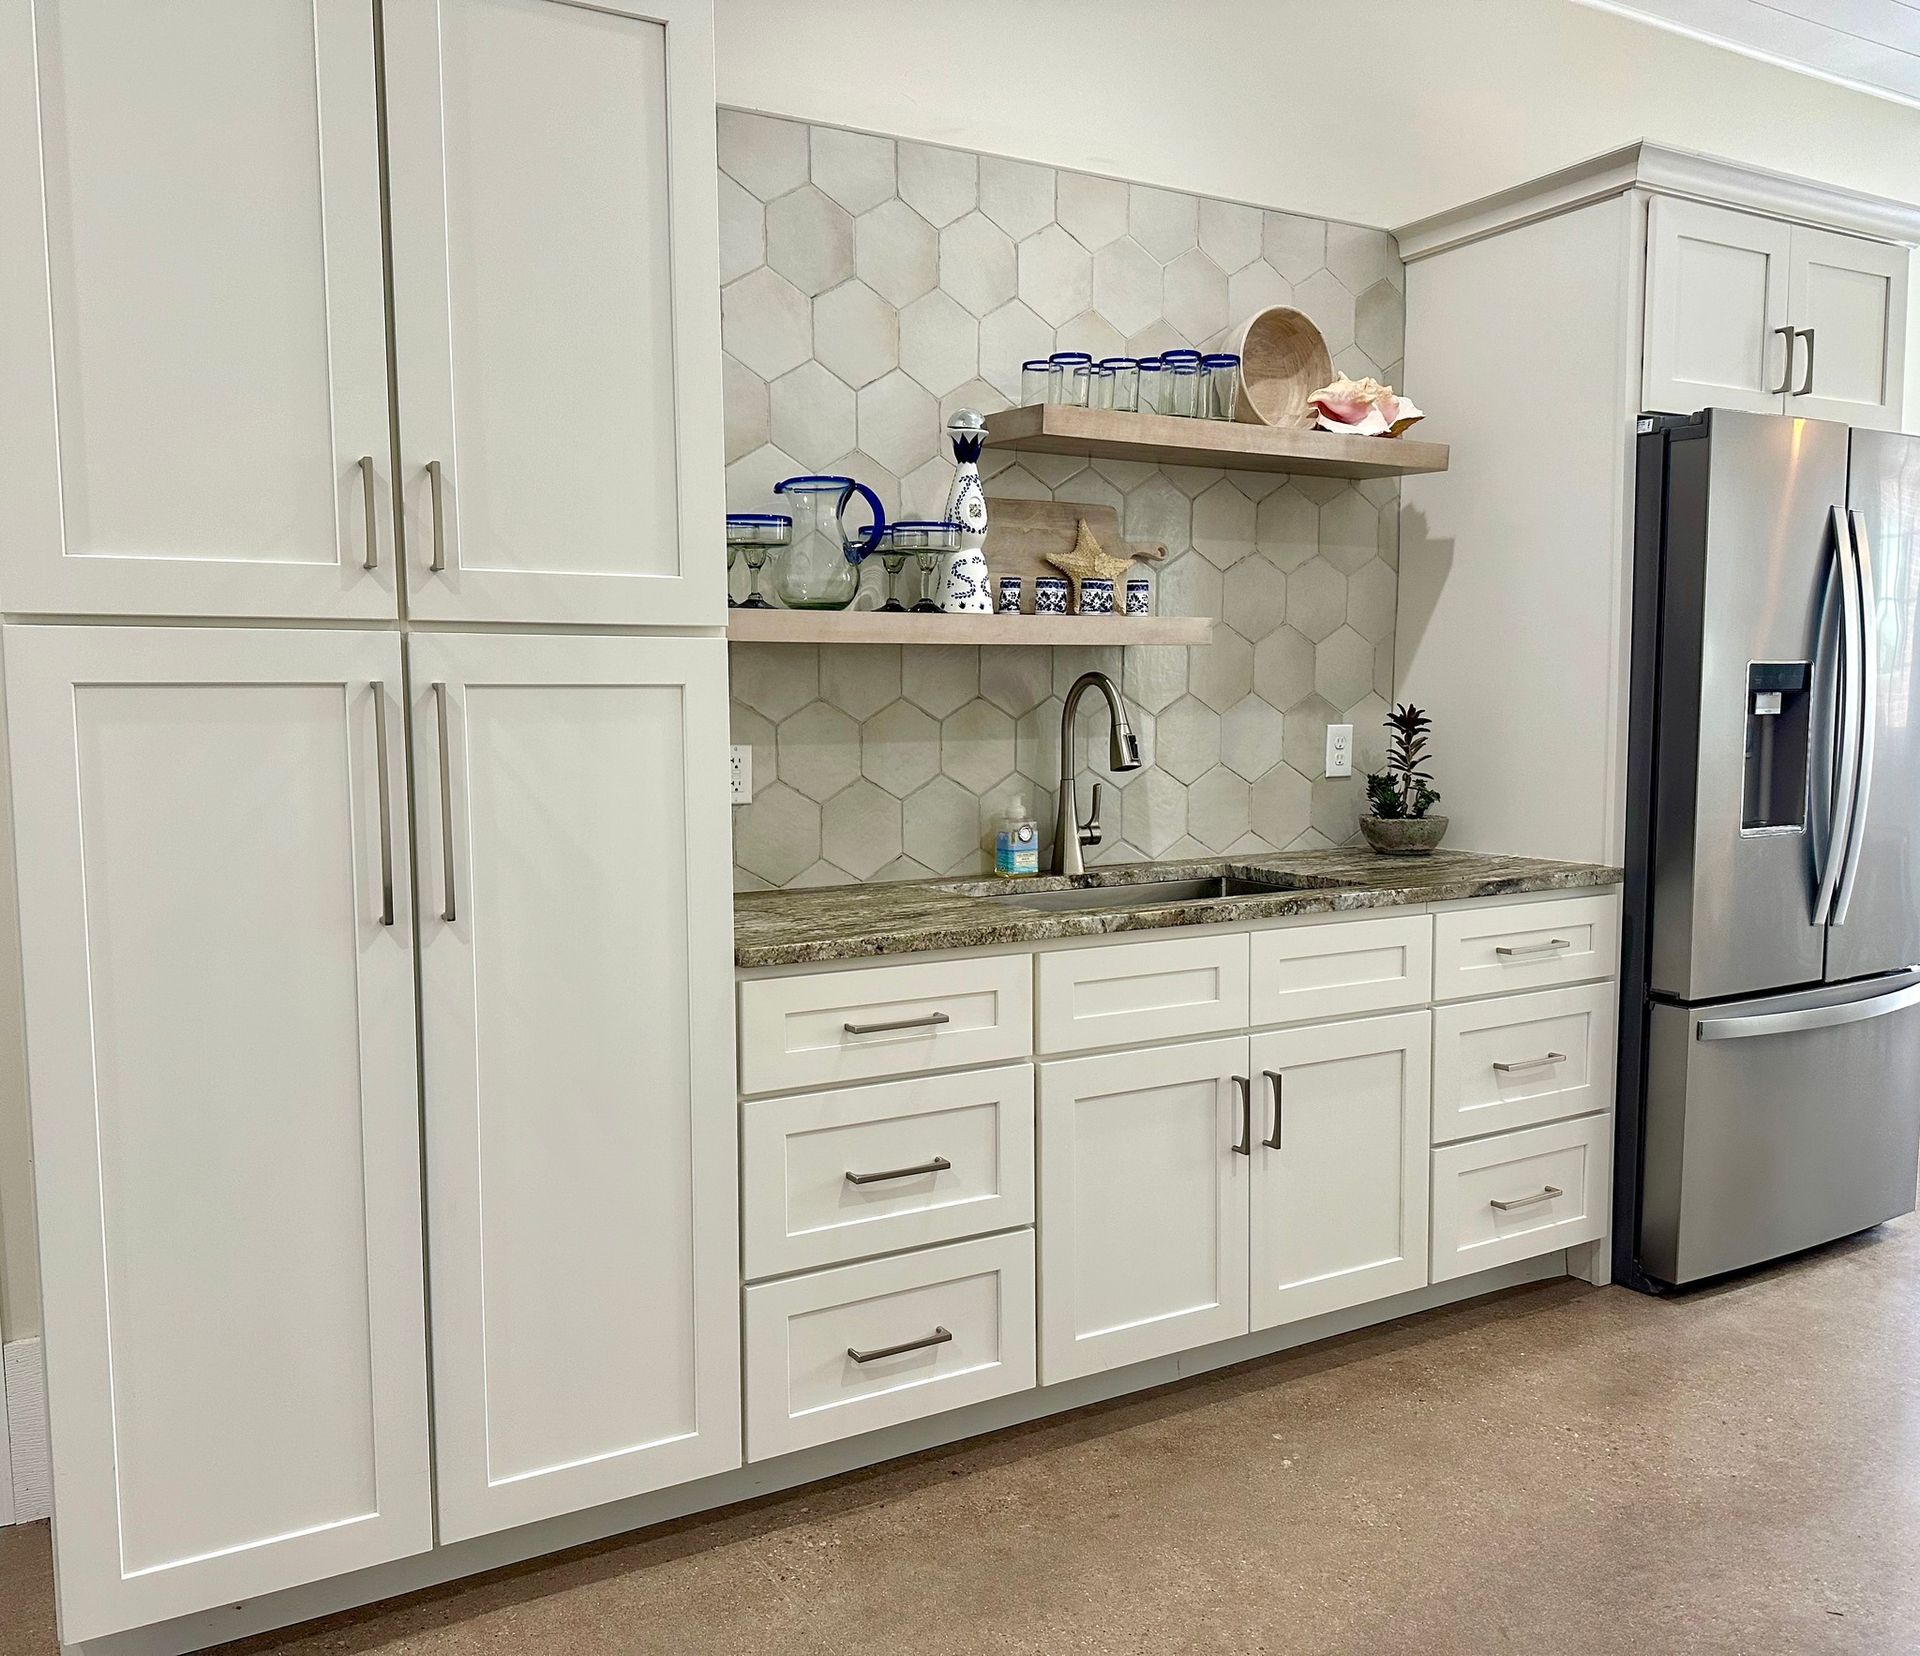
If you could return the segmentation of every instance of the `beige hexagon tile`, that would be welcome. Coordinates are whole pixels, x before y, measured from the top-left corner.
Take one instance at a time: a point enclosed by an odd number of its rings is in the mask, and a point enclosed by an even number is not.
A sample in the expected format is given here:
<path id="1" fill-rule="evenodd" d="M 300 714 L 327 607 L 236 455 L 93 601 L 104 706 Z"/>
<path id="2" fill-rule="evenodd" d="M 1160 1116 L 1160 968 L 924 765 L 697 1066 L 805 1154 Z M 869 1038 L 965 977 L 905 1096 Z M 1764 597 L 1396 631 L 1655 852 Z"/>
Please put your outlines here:
<path id="1" fill-rule="evenodd" d="M 1283 714 L 1282 752 L 1285 764 L 1310 780 L 1323 776 L 1325 769 L 1325 740 L 1328 723 L 1339 721 L 1340 711 L 1317 694 L 1313 694 Z"/>
<path id="2" fill-rule="evenodd" d="M 717 150 L 720 169 L 765 203 L 807 182 L 809 166 L 808 128 L 803 124 L 738 110 L 722 109 L 717 114 Z"/>
<path id="3" fill-rule="evenodd" d="M 1158 767 L 1182 782 L 1191 783 L 1219 761 L 1221 737 L 1219 713 L 1194 696 L 1185 695 L 1157 715 L 1156 729 L 1159 742 Z"/>
<path id="4" fill-rule="evenodd" d="M 945 396 L 974 377 L 979 361 L 979 322 L 947 293 L 939 290 L 926 293 L 907 306 L 900 315 L 900 367 L 936 398 Z"/>
<path id="5" fill-rule="evenodd" d="M 1189 666 L 1189 680 L 1193 693 L 1217 712 L 1224 711 L 1253 689 L 1254 647 L 1233 630 L 1219 626 L 1208 644 L 1192 647 Z"/>
<path id="6" fill-rule="evenodd" d="M 750 643 L 729 646 L 729 662 L 732 696 L 776 724 L 817 697 L 819 681 L 817 646 Z"/>
<path id="7" fill-rule="evenodd" d="M 1378 540 L 1378 554 L 1382 562 L 1394 571 L 1398 571 L 1401 527 L 1401 509 L 1397 498 L 1380 508 Z"/>
<path id="8" fill-rule="evenodd" d="M 1376 558 L 1378 547 L 1378 510 L 1352 489 L 1346 489 L 1320 507 L 1319 515 L 1319 555 L 1344 574 L 1349 574 Z"/>
<path id="9" fill-rule="evenodd" d="M 1260 210 L 1241 204 L 1206 197 L 1200 201 L 1198 212 L 1198 244 L 1224 272 L 1231 274 L 1261 258 L 1263 236 L 1263 218 Z"/>
<path id="10" fill-rule="evenodd" d="M 1243 638 L 1257 642 L 1281 627 L 1286 613 L 1286 576 L 1275 562 L 1257 550 L 1233 565 L 1225 574 L 1222 606 L 1215 612 Z"/>
<path id="11" fill-rule="evenodd" d="M 872 456 L 857 449 L 846 452 L 827 464 L 824 470 L 828 474 L 849 476 L 865 484 L 879 496 L 886 516 L 890 521 L 902 515 L 899 510 L 900 485 L 893 472 Z M 857 498 L 849 504 L 847 520 L 850 529 L 857 533 L 868 523 L 866 504 Z"/>
<path id="12" fill-rule="evenodd" d="M 978 696 L 980 647 L 967 645 L 917 646 L 903 653 L 903 692 L 906 698 L 936 718 L 944 718 Z"/>
<path id="13" fill-rule="evenodd" d="M 1207 487 L 1194 501 L 1192 512 L 1192 543 L 1194 550 L 1224 571 L 1252 552 L 1255 544 L 1257 514 L 1255 504 L 1229 481 L 1223 478 Z"/>
<path id="14" fill-rule="evenodd" d="M 784 886 L 819 859 L 821 840 L 820 808 L 816 802 L 783 783 L 776 782 L 772 787 L 757 792 L 753 802 L 734 811 L 734 853 L 736 864 L 774 886 Z"/>
<path id="15" fill-rule="evenodd" d="M 782 479 L 805 470 L 791 457 L 769 443 L 726 466 L 726 494 L 728 511 L 772 512 L 777 504 L 773 495 L 774 485 Z"/>
<path id="16" fill-rule="evenodd" d="M 1312 641 L 1292 627 L 1282 626 L 1265 635 L 1254 648 L 1254 687 L 1259 696 L 1272 706 L 1284 712 L 1313 692 L 1315 647 Z"/>
<path id="17" fill-rule="evenodd" d="M 1220 752 L 1222 761 L 1248 782 L 1256 781 L 1281 760 L 1282 717 L 1281 712 L 1256 694 L 1240 700 L 1221 717 Z"/>
<path id="18" fill-rule="evenodd" d="M 803 889 L 841 886 L 854 883 L 854 877 L 845 870 L 823 858 L 809 867 L 787 884 L 792 889 Z"/>
<path id="19" fill-rule="evenodd" d="M 881 869 L 872 879 L 879 882 L 906 881 L 923 881 L 939 877 L 939 872 L 909 856 L 903 855 Z"/>
<path id="20" fill-rule="evenodd" d="M 1126 338 L 1096 311 L 1086 311 L 1062 324 L 1057 331 L 1055 349 L 1084 351 L 1097 361 L 1127 354 Z"/>
<path id="21" fill-rule="evenodd" d="M 937 519 L 943 517 L 954 474 L 952 462 L 936 455 L 914 469 L 901 480 L 899 516 L 909 519 Z M 909 573 L 917 579 L 917 565 L 909 558 L 900 582 L 901 602 L 908 603 L 917 600 L 919 593 L 917 584 L 908 592 Z M 942 415 L 947 412 L 943 402 Z"/>
<path id="22" fill-rule="evenodd" d="M 978 201 L 978 158 L 969 152 L 902 140 L 897 145 L 897 185 L 900 197 L 934 227 L 943 227 L 975 208 Z"/>
<path id="23" fill-rule="evenodd" d="M 1346 588 L 1344 576 L 1324 559 L 1316 557 L 1292 572 L 1289 579 L 1287 615 L 1288 625 L 1317 643 L 1337 629 L 1345 620 Z"/>
<path id="24" fill-rule="evenodd" d="M 948 776 L 938 775 L 907 798 L 902 805 L 903 853 L 924 864 L 945 872 L 963 857 L 976 854 L 978 822 L 975 795 Z"/>
<path id="25" fill-rule="evenodd" d="M 860 763 L 863 776 L 897 797 L 906 797 L 935 776 L 939 765 L 939 723 L 909 701 L 897 700 L 872 715 L 863 725 L 860 740 Z"/>
<path id="26" fill-rule="evenodd" d="M 1381 768 L 1385 765 L 1390 736 L 1384 725 L 1389 712 L 1388 703 L 1379 695 L 1371 691 L 1358 702 L 1343 710 L 1343 719 L 1354 726 L 1354 768 L 1361 775 Z"/>
<path id="27" fill-rule="evenodd" d="M 1166 265 L 1163 278 L 1163 303 L 1166 320 L 1195 344 L 1205 344 L 1228 323 L 1227 280 L 1225 273 L 1206 253 L 1194 247 Z"/>
<path id="28" fill-rule="evenodd" d="M 933 227 L 901 199 L 892 199 L 861 215 L 855 223 L 855 268 L 862 281 L 894 306 L 906 306 L 933 289 L 938 279 L 938 239 Z"/>
<path id="29" fill-rule="evenodd" d="M 1226 766 L 1216 766 L 1191 785 L 1188 791 L 1188 831 L 1208 849 L 1223 852 L 1250 829 L 1251 790 L 1248 781 Z"/>
<path id="30" fill-rule="evenodd" d="M 765 262 L 766 246 L 765 209 L 760 199 L 723 173 L 719 178 L 719 241 L 721 281 L 724 286 Z"/>
<path id="31" fill-rule="evenodd" d="M 1268 845 L 1285 848 L 1311 826 L 1311 784 L 1306 778 L 1283 763 L 1268 770 L 1251 788 L 1251 828 Z"/>
<path id="32" fill-rule="evenodd" d="M 1350 627 L 1341 627 L 1316 647 L 1315 689 L 1332 707 L 1344 709 L 1357 703 L 1368 694 L 1372 683 L 1373 645 Z"/>
<path id="33" fill-rule="evenodd" d="M 1035 313 L 1057 327 L 1088 308 L 1092 302 L 1092 255 L 1058 224 L 1048 224 L 1019 242 L 1017 250 L 1018 295 Z"/>
<path id="34" fill-rule="evenodd" d="M 1191 545 L 1193 526 L 1191 501 L 1162 474 L 1154 472 L 1127 494 L 1121 517 L 1123 532 L 1129 540 L 1163 543 L 1175 557 Z"/>
<path id="35" fill-rule="evenodd" d="M 1058 175 L 1056 210 L 1058 222 L 1086 249 L 1095 252 L 1126 234 L 1128 215 L 1128 186 L 1119 180 L 1080 173 L 1063 172 Z"/>
<path id="36" fill-rule="evenodd" d="M 1290 480 L 1287 484 L 1267 495 L 1258 503 L 1255 535 L 1259 549 L 1285 572 L 1290 573 L 1318 554 L 1318 517 L 1316 504 L 1292 485 L 1296 480 Z"/>
<path id="37" fill-rule="evenodd" d="M 1156 714 L 1165 709 L 1186 692 L 1188 684 L 1188 648 L 1176 645 L 1130 646 L 1125 652 L 1122 682 L 1125 697 L 1129 703 Z"/>
<path id="38" fill-rule="evenodd" d="M 1293 285 L 1264 260 L 1259 260 L 1229 276 L 1227 292 L 1229 319 L 1237 324 L 1270 307 L 1293 305 Z"/>
<path id="39" fill-rule="evenodd" d="M 1017 294 L 1017 253 L 1012 237 L 981 213 L 971 212 L 945 227 L 939 237 L 939 284 L 977 317 L 985 317 Z"/>
<path id="40" fill-rule="evenodd" d="M 1121 809 L 1114 812 L 1114 826 L 1122 828 L 1126 839 L 1149 857 L 1164 857 L 1187 830 L 1188 789 L 1162 767 L 1139 772 L 1120 795 Z"/>
<path id="41" fill-rule="evenodd" d="M 1333 364 L 1336 374 L 1358 381 L 1370 377 L 1385 383 L 1389 381 L 1384 368 L 1355 344 L 1333 353 Z"/>
<path id="42" fill-rule="evenodd" d="M 1394 571 L 1377 558 L 1363 565 L 1348 577 L 1347 623 L 1364 638 L 1375 644 L 1390 636 L 1394 628 L 1397 593 L 1397 583 Z"/>
<path id="43" fill-rule="evenodd" d="M 1353 775 L 1342 777 L 1321 777 L 1311 784 L 1310 817 L 1313 829 L 1335 844 L 1344 843 L 1358 833 L 1358 818 L 1364 806 L 1364 781 L 1357 771 Z"/>
<path id="44" fill-rule="evenodd" d="M 1196 244 L 1198 224 L 1198 200 L 1195 196 L 1139 184 L 1129 185 L 1129 231 L 1134 240 L 1162 264 L 1170 263 Z"/>
<path id="45" fill-rule="evenodd" d="M 856 720 L 865 720 L 900 697 L 903 683 L 902 648 L 897 645 L 841 645 L 820 647 L 820 696 Z"/>
<path id="46" fill-rule="evenodd" d="M 1295 284 L 1295 304 L 1319 329 L 1330 353 L 1336 356 L 1354 344 L 1354 297 L 1332 273 L 1322 270 Z"/>
<path id="47" fill-rule="evenodd" d="M 1358 295 L 1376 283 L 1387 279 L 1392 240 L 1385 231 L 1334 222 L 1327 225 L 1326 265 L 1351 293 Z"/>
<path id="48" fill-rule="evenodd" d="M 812 354 L 812 318 L 807 296 L 771 268 L 762 266 L 721 290 L 723 344 L 726 350 L 763 379 L 770 380 L 798 366 Z"/>
<path id="49" fill-rule="evenodd" d="M 976 377 L 941 399 L 941 417 L 943 425 L 958 409 L 971 409 L 985 414 L 1011 407 L 1014 400 L 998 388 Z"/>
<path id="50" fill-rule="evenodd" d="M 1214 618 L 1222 614 L 1224 583 L 1220 570 L 1197 552 L 1190 551 L 1171 558 L 1159 567 L 1153 579 L 1160 614 Z"/>
<path id="51" fill-rule="evenodd" d="M 1015 719 L 1031 711 L 1049 698 L 1052 687 L 1051 651 L 1047 648 L 1031 646 L 1000 646 L 982 650 L 980 665 L 980 694 Z"/>
<path id="52" fill-rule="evenodd" d="M 1001 157 L 983 156 L 979 160 L 979 186 L 980 210 L 1017 241 L 1032 234 L 1055 217 L 1055 174 L 1052 168 Z"/>
<path id="53" fill-rule="evenodd" d="M 1263 258 L 1290 282 L 1299 283 L 1324 266 L 1327 243 L 1326 222 L 1287 213 L 1270 211 L 1263 214 Z"/>
<path id="54" fill-rule="evenodd" d="M 933 396 L 906 373 L 897 371 L 861 389 L 858 395 L 859 446 L 896 476 L 909 472 L 939 451 L 940 437 L 939 409 Z"/>
<path id="55" fill-rule="evenodd" d="M 1222 468 L 1165 464 L 1159 468 L 1162 476 L 1191 498 L 1196 498 L 1227 478 L 1227 472 Z M 1233 486 L 1238 487 L 1237 474 Z"/>
<path id="56" fill-rule="evenodd" d="M 736 864 L 733 879 L 733 890 L 735 894 L 778 889 L 771 882 L 749 872 Z"/>
<path id="57" fill-rule="evenodd" d="M 847 786 L 859 773 L 858 727 L 848 715 L 824 701 L 813 701 L 778 724 L 777 739 L 780 775 L 785 784 L 822 803 Z"/>
<path id="58" fill-rule="evenodd" d="M 983 698 L 974 699 L 942 721 L 941 771 L 978 795 L 1015 769 L 1014 721 L 1006 712 Z"/>
<path id="59" fill-rule="evenodd" d="M 1395 692 L 1396 686 L 1395 672 L 1396 668 L 1394 636 L 1390 635 L 1376 646 L 1374 661 L 1374 691 L 1380 697 L 1391 698 Z"/>
<path id="60" fill-rule="evenodd" d="M 1120 331 L 1130 336 L 1150 325 L 1162 325 L 1162 266 L 1133 238 L 1122 238 L 1102 247 L 1092 258 L 1092 300 L 1094 308 Z"/>
<path id="61" fill-rule="evenodd" d="M 1360 294 L 1355 305 L 1355 339 L 1358 346 L 1377 363 L 1391 362 L 1401 355 L 1404 342 L 1405 299 L 1389 281 L 1381 280 Z"/>
<path id="62" fill-rule="evenodd" d="M 809 467 L 818 469 L 855 444 L 855 393 L 817 361 L 807 361 L 769 385 L 771 439 L 776 446 Z"/>
<path id="63" fill-rule="evenodd" d="M 723 400 L 726 461 L 731 463 L 744 457 L 769 442 L 770 422 L 768 387 L 759 377 L 731 356 L 723 356 Z"/>
<path id="64" fill-rule="evenodd" d="M 820 362 L 856 391 L 887 373 L 897 366 L 899 347 L 898 311 L 863 283 L 855 279 L 814 300 L 812 311 L 814 352 Z"/>
<path id="65" fill-rule="evenodd" d="M 766 209 L 767 264 L 802 292 L 813 297 L 837 285 L 854 273 L 853 221 L 848 212 L 817 189 L 808 185 L 770 203 Z"/>
<path id="66" fill-rule="evenodd" d="M 822 813 L 823 848 L 826 858 L 857 880 L 868 879 L 903 853 L 902 805 L 898 799 L 865 779 L 856 781 L 826 803 Z"/>
<path id="67" fill-rule="evenodd" d="M 869 210 L 896 193 L 895 146 L 893 139 L 824 127 L 810 128 L 810 173 L 813 183 L 850 213 L 858 214 Z"/>
<path id="68" fill-rule="evenodd" d="M 1057 778 L 1060 771 L 1060 731 L 1062 703 L 1059 697 L 1051 695 L 1015 720 L 1016 769 L 1030 777 Z M 1143 713 L 1137 716 L 1145 720 L 1151 716 Z"/>
<path id="69" fill-rule="evenodd" d="M 1052 348 L 1053 328 L 1023 303 L 1015 298 L 984 317 L 980 331 L 980 368 L 982 377 L 1011 398 L 1020 392 L 1021 364 L 1028 359 L 1047 356 Z"/>

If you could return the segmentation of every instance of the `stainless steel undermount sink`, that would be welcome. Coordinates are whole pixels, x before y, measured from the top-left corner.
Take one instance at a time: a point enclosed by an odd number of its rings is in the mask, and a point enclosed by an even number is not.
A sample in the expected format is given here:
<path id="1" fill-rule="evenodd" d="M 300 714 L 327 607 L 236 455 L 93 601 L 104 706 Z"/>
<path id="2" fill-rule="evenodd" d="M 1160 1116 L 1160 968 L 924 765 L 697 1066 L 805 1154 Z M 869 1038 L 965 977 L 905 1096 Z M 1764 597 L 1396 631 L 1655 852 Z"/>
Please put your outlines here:
<path id="1" fill-rule="evenodd" d="M 984 900 L 1006 906 L 1038 911 L 1070 911 L 1139 908 L 1221 900 L 1237 896 L 1272 894 L 1289 890 L 1320 887 L 1328 883 L 1277 873 L 1259 878 L 1231 875 L 1139 881 L 1027 892 L 978 894 Z"/>

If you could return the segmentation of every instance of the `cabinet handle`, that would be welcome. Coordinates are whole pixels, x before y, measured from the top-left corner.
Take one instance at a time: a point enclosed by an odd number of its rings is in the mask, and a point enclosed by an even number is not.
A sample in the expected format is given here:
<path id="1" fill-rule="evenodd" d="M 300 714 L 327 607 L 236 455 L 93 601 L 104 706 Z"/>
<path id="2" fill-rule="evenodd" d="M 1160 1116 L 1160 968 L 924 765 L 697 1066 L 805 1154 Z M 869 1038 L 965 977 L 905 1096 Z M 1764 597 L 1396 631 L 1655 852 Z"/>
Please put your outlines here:
<path id="1" fill-rule="evenodd" d="M 1566 1062 L 1566 1055 L 1555 1052 L 1549 1052 L 1542 1056 L 1531 1059 L 1507 1062 L 1494 1062 L 1492 1067 L 1495 1071 L 1503 1074 L 1524 1072 L 1560 1064 Z"/>
<path id="2" fill-rule="evenodd" d="M 1283 1110 L 1283 1073 L 1267 1069 L 1264 1074 L 1269 1083 L 1273 1106 L 1273 1124 L 1270 1136 L 1263 1141 L 1266 1148 L 1277 1151 L 1282 1150 Z"/>
<path id="3" fill-rule="evenodd" d="M 1490 1202 L 1490 1206 L 1504 1212 L 1531 1206 L 1560 1197 L 1565 1193 L 1557 1187 L 1547 1186 L 1538 1193 L 1520 1198 L 1504 1200 L 1494 1198 Z"/>
<path id="4" fill-rule="evenodd" d="M 950 1170 L 952 1165 L 948 1159 L 937 1156 L 926 1162 L 912 1166 L 868 1173 L 858 1173 L 848 1170 L 844 1176 L 847 1183 L 856 1186 L 864 1186 L 880 1182 L 892 1181 L 938 1173 Z"/>
<path id="5" fill-rule="evenodd" d="M 370 683 L 373 699 L 382 899 L 380 924 L 390 928 L 395 922 L 391 808 L 386 700 L 383 682 L 376 680 Z"/>
<path id="6" fill-rule="evenodd" d="M 1494 952 L 1498 957 L 1515 958 L 1569 950 L 1574 945 L 1568 940 L 1553 939 L 1542 943 L 1517 946 L 1496 946 Z"/>
<path id="7" fill-rule="evenodd" d="M 432 549 L 429 565 L 430 572 L 440 573 L 445 570 L 443 471 L 441 461 L 431 460 L 426 465 L 430 488 L 432 535 Z"/>
<path id="8" fill-rule="evenodd" d="M 942 1026 L 951 1022 L 950 1016 L 943 1012 L 934 1012 L 926 1014 L 898 1019 L 859 1024 L 849 1022 L 843 1023 L 843 1029 L 847 1034 L 858 1035 Z"/>
<path id="9" fill-rule="evenodd" d="M 1233 1152 L 1250 1158 L 1252 1141 L 1251 1104 L 1251 1090 L 1249 1078 L 1244 1076 L 1235 1076 L 1231 1079 L 1239 1092 L 1241 1109 L 1241 1131 L 1239 1139 L 1232 1145 Z"/>
<path id="10" fill-rule="evenodd" d="M 865 1364 L 910 1352 L 951 1342 L 954 1337 L 951 1332 L 937 1325 L 932 1333 L 920 1338 L 885 1347 L 864 1351 L 851 1347 L 846 1348 L 848 1357 L 858 1364 Z"/>
<path id="11" fill-rule="evenodd" d="M 1805 376 L 1803 382 L 1792 395 L 1798 396 L 1809 396 L 1812 392 L 1814 379 L 1815 349 L 1815 330 L 1810 328 L 1798 331 L 1799 336 L 1805 339 L 1807 348 Z"/>
<path id="12" fill-rule="evenodd" d="M 1796 340 L 1796 331 L 1790 326 L 1781 326 L 1771 330 L 1775 334 L 1785 336 L 1786 350 L 1781 383 L 1770 390 L 1769 395 L 1783 395 L 1788 393 L 1792 384 L 1793 376 Z"/>
<path id="13" fill-rule="evenodd" d="M 375 493 L 374 460 L 371 455 L 361 457 L 358 463 L 363 492 L 365 523 L 365 543 L 363 557 L 363 569 L 373 571 L 378 563 L 377 520 Z"/>
<path id="14" fill-rule="evenodd" d="M 441 846 L 443 877 L 443 921 L 453 924 L 457 916 L 452 813 L 453 803 L 452 797 L 447 685 L 436 681 L 432 686 L 436 711 L 441 817 Z"/>

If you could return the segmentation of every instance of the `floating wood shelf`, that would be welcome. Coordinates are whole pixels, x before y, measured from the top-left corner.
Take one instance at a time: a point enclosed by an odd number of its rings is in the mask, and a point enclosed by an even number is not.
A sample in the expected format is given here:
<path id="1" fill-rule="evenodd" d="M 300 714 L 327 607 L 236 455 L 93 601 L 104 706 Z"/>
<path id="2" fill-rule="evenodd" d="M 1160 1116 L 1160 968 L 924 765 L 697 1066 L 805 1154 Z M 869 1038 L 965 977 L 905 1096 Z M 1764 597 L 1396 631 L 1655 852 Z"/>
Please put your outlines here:
<path id="1" fill-rule="evenodd" d="M 1449 460 L 1448 445 L 1411 438 L 1356 437 L 1309 429 L 1286 429 L 1253 424 L 1052 405 L 1027 405 L 987 415 L 989 443 L 1002 448 L 1158 463 L 1350 478 L 1370 478 L 1445 471 Z"/>
<path id="2" fill-rule="evenodd" d="M 1214 622 L 1205 617 L 1167 617 L 902 614 L 873 611 L 833 612 L 735 608 L 728 613 L 729 641 L 804 643 L 936 645 L 1200 645 L 1209 642 Z"/>

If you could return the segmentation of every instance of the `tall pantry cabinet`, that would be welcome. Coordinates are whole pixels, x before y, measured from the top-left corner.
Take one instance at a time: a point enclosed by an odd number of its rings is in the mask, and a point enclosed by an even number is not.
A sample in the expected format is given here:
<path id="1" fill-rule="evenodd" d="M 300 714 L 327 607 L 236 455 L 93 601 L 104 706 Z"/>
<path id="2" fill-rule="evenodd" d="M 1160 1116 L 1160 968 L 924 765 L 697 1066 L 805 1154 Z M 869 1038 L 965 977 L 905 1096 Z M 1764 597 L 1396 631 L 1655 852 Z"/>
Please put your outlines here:
<path id="1" fill-rule="evenodd" d="M 0 578 L 63 1639 L 84 1642 L 738 1465 L 737 1281 L 711 36 L 708 0 L 0 0 Z"/>

